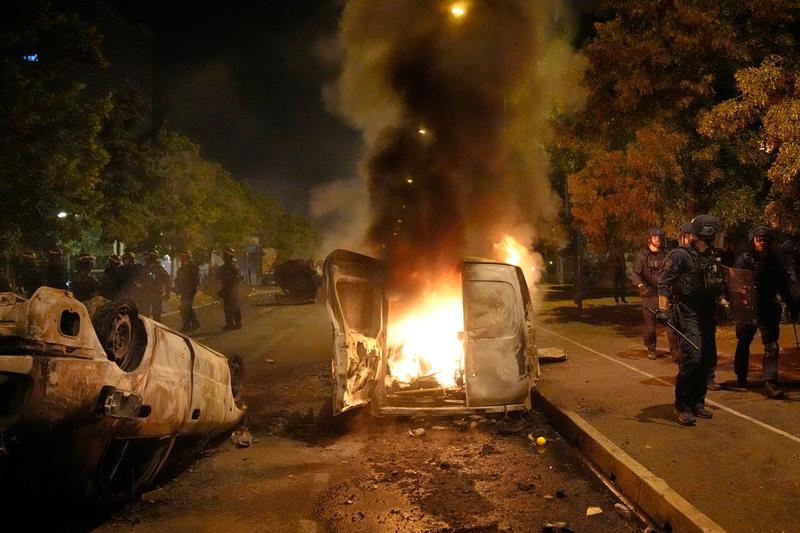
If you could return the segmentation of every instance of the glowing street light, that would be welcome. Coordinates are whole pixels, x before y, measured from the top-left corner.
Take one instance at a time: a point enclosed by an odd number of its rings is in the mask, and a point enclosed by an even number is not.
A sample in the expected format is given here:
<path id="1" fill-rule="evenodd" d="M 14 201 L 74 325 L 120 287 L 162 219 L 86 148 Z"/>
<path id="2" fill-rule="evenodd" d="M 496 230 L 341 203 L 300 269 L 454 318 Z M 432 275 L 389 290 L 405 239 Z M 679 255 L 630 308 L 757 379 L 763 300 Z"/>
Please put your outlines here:
<path id="1" fill-rule="evenodd" d="M 418 131 L 419 134 L 424 136 L 428 134 L 428 130 L 424 128 L 419 128 Z"/>
<path id="2" fill-rule="evenodd" d="M 62 219 L 66 218 L 68 215 L 68 213 L 64 211 L 59 211 L 56 216 L 58 217 L 56 218 Z"/>
<path id="3" fill-rule="evenodd" d="M 467 13 L 467 4 L 464 2 L 456 2 L 451 4 L 449 9 L 450 13 L 454 18 L 459 19 L 463 18 Z"/>

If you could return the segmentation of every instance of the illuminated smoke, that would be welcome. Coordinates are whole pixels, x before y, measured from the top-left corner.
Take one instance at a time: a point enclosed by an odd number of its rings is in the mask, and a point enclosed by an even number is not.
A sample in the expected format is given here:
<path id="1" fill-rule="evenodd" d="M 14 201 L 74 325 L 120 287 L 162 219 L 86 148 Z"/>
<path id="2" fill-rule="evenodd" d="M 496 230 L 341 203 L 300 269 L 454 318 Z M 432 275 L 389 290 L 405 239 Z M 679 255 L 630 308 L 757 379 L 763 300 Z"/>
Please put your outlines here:
<path id="1" fill-rule="evenodd" d="M 544 146 L 549 134 L 546 117 L 555 111 L 567 111 L 581 105 L 584 95 L 577 89 L 584 64 L 558 33 L 566 26 L 567 13 L 559 3 L 524 0 L 470 0 L 443 2 L 432 0 L 350 0 L 345 6 L 339 30 L 341 76 L 326 92 L 327 105 L 363 132 L 367 150 L 360 169 L 371 209 L 365 241 L 390 264 L 394 281 L 406 286 L 420 284 L 449 271 L 466 255 L 494 257 L 493 245 L 508 233 L 529 244 L 537 231 L 555 222 L 560 205 L 547 180 L 548 165 Z"/>

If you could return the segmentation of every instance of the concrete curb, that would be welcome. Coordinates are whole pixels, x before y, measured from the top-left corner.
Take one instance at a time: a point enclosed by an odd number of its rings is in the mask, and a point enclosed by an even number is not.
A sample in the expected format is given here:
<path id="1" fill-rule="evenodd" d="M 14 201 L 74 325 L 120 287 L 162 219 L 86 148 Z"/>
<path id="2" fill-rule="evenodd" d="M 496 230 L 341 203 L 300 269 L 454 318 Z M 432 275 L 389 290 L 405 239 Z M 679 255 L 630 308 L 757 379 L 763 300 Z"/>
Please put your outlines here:
<path id="1" fill-rule="evenodd" d="M 618 487 L 623 494 L 646 513 L 661 530 L 680 532 L 724 532 L 725 530 L 697 509 L 677 493 L 662 479 L 656 476 L 639 463 L 575 412 L 546 398 L 537 389 L 534 393 L 534 407 L 546 415 L 563 438 L 574 445 L 605 475 Z"/>

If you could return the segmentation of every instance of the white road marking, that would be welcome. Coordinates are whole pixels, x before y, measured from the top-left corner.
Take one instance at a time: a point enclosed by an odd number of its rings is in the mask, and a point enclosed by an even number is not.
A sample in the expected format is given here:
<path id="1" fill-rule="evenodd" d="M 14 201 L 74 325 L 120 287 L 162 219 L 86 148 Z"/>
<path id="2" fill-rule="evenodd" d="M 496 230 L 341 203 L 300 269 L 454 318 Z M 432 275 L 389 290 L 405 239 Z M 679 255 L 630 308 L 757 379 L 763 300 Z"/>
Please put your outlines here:
<path id="1" fill-rule="evenodd" d="M 535 327 L 563 340 L 571 343 L 583 349 L 600 356 L 660 383 L 673 387 L 673 384 L 635 367 L 620 360 L 574 341 L 540 325 Z M 800 444 L 800 437 L 784 431 L 717 402 L 712 400 L 706 399 L 706 403 L 725 411 L 733 415 L 741 418 L 770 431 Z"/>

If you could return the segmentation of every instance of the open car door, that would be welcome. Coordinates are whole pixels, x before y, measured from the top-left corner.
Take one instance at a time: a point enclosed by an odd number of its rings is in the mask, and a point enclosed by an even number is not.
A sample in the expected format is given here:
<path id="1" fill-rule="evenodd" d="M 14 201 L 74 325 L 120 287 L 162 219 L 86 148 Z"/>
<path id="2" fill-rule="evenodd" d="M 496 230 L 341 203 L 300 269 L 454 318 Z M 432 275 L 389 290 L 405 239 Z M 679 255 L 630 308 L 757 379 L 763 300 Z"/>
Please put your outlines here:
<path id="1" fill-rule="evenodd" d="M 333 326 L 334 346 L 332 369 L 334 387 L 333 398 L 333 413 L 337 414 L 370 401 L 379 379 L 383 379 L 382 371 L 385 354 L 388 304 L 383 291 L 384 271 L 383 263 L 373 258 L 345 250 L 336 250 L 329 255 L 325 262 L 324 269 L 327 303 Z"/>
<path id="2" fill-rule="evenodd" d="M 513 265 L 484 262 L 463 262 L 462 267 L 463 301 L 464 306 L 466 395 L 467 406 L 474 407 L 525 403 L 529 397 L 531 364 L 531 356 L 535 351 L 528 330 L 523 292 L 527 296 L 527 288 L 524 284 L 524 278 Z"/>

